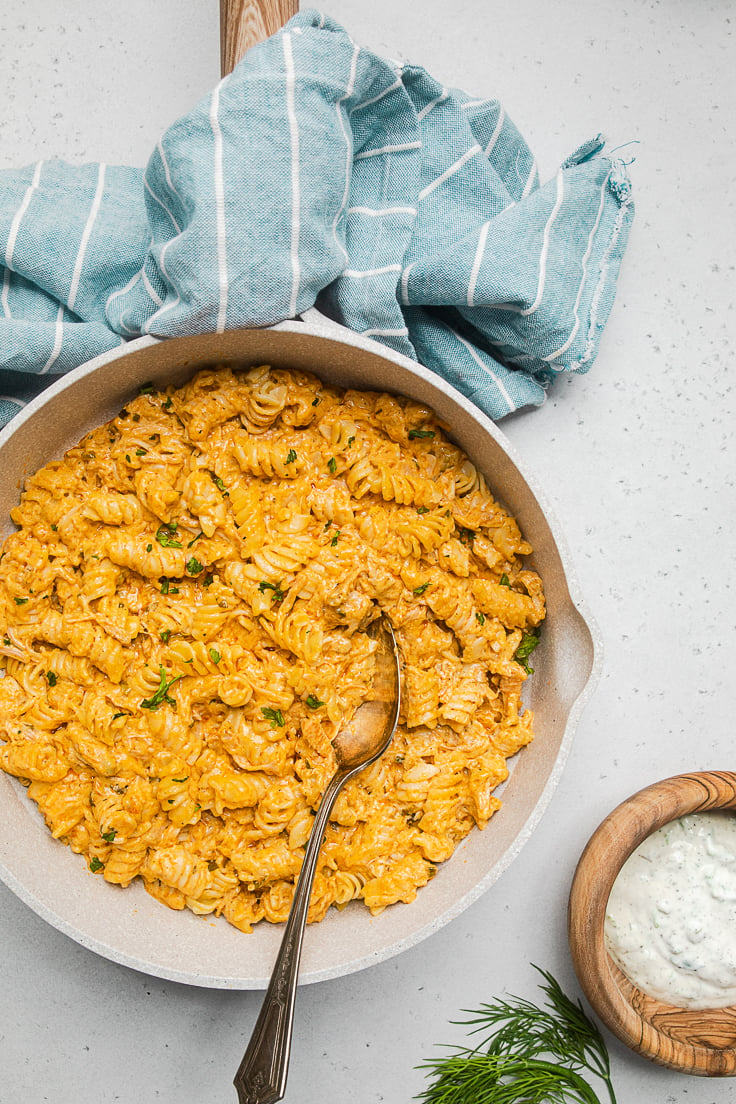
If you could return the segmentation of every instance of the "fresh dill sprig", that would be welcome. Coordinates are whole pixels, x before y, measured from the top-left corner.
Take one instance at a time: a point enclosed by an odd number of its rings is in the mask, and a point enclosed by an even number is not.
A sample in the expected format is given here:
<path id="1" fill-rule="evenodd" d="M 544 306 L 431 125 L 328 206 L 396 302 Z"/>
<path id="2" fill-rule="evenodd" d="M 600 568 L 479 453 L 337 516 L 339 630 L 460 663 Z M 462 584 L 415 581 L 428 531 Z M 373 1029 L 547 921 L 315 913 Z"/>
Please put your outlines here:
<path id="1" fill-rule="evenodd" d="M 418 1068 L 426 1070 L 431 1083 L 416 1099 L 427 1104 L 510 1104 L 517 1101 L 526 1104 L 601 1104 L 600 1098 L 582 1075 L 584 1071 L 594 1074 L 606 1087 L 608 1104 L 616 1104 L 606 1045 L 598 1028 L 586 1015 L 581 1005 L 568 998 L 552 975 L 535 967 L 545 981 L 539 985 L 547 999 L 541 1006 L 517 997 L 482 1005 L 463 1023 L 469 1026 L 471 1036 L 484 1032 L 484 1038 L 474 1049 L 456 1048 L 447 1056 L 427 1061 Z"/>

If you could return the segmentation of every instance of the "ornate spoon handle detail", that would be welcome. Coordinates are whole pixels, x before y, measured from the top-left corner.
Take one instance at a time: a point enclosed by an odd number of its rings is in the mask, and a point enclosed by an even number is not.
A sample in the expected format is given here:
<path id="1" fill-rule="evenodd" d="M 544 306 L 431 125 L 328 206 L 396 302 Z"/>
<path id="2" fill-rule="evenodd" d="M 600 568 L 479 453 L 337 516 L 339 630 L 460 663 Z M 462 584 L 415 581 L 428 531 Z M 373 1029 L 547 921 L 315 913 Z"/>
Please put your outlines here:
<path id="1" fill-rule="evenodd" d="M 315 818 L 275 966 L 251 1039 L 234 1080 L 240 1104 L 273 1104 L 282 1099 L 286 1086 L 298 973 L 304 932 L 316 865 L 328 819 L 341 787 L 355 771 L 343 770 L 335 774 L 322 800 Z"/>

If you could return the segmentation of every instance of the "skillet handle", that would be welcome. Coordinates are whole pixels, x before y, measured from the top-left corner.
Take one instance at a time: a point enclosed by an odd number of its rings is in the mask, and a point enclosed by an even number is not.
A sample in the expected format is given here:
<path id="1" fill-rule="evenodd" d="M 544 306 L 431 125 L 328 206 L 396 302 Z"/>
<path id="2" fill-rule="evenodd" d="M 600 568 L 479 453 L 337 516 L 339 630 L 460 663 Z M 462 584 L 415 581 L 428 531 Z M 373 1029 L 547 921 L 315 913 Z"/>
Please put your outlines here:
<path id="1" fill-rule="evenodd" d="M 230 73 L 250 47 L 272 35 L 297 13 L 299 6 L 299 0 L 220 0 L 220 47 L 221 73 L 223 77 Z"/>

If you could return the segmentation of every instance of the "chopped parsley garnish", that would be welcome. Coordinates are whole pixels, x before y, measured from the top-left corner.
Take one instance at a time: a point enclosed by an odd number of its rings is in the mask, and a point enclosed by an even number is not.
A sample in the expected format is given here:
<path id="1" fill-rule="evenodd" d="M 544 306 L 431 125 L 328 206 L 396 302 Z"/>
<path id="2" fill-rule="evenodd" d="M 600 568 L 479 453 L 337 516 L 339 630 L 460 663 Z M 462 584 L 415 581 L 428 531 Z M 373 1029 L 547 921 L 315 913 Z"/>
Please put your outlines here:
<path id="1" fill-rule="evenodd" d="M 53 687 L 57 685 L 58 678 L 55 672 L 49 669 L 46 676 L 49 684 L 49 686 Z"/>
<path id="2" fill-rule="evenodd" d="M 172 781 L 179 784 L 182 784 L 188 781 L 189 776 L 186 776 L 182 778 L 172 778 Z"/>
<path id="3" fill-rule="evenodd" d="M 26 598 L 15 597 L 14 600 L 16 604 L 20 606 L 21 605 L 26 604 L 29 600 L 26 596 Z"/>
<path id="4" fill-rule="evenodd" d="M 421 506 L 417 507 L 417 513 L 420 514 L 425 514 L 429 512 L 429 508 L 425 506 Z"/>
<path id="5" fill-rule="evenodd" d="M 320 401 L 320 396 L 316 396 L 312 401 L 312 406 L 314 407 L 318 405 Z"/>
<path id="6" fill-rule="evenodd" d="M 266 590 L 272 590 L 272 601 L 279 602 L 283 600 L 285 593 L 281 588 L 280 582 L 275 584 L 262 580 L 259 584 L 259 591 L 264 594 Z"/>
<path id="7" fill-rule="evenodd" d="M 306 705 L 311 709 L 317 709 L 323 706 L 325 703 L 319 699 L 313 694 L 310 694 L 306 699 Z"/>
<path id="8" fill-rule="evenodd" d="M 168 643 L 172 632 L 172 630 L 169 629 L 160 631 L 160 640 L 164 643 Z"/>
<path id="9" fill-rule="evenodd" d="M 202 587 L 209 587 L 214 580 L 214 576 L 208 573 L 202 581 Z"/>
<path id="10" fill-rule="evenodd" d="M 485 624 L 486 619 L 484 614 L 480 611 L 476 611 L 475 616 L 476 619 L 481 626 Z"/>
<path id="11" fill-rule="evenodd" d="M 420 439 L 435 438 L 435 431 L 429 430 L 413 429 L 408 432 L 408 439 Z"/>
<path id="12" fill-rule="evenodd" d="M 176 522 L 171 523 L 160 526 L 155 536 L 156 541 L 165 548 L 182 548 L 182 543 L 174 538 L 178 527 Z"/>
<path id="13" fill-rule="evenodd" d="M 297 453 L 295 449 L 291 448 L 286 456 L 285 463 L 288 464 L 295 462 L 297 459 Z"/>
<path id="14" fill-rule="evenodd" d="M 216 665 L 220 663 L 222 657 L 218 650 L 213 647 L 208 649 L 208 653 L 212 662 Z"/>
<path id="15" fill-rule="evenodd" d="M 152 382 L 147 382 L 142 385 L 139 389 L 139 395 L 149 394 L 153 393 L 154 389 Z"/>
<path id="16" fill-rule="evenodd" d="M 341 534 L 339 529 L 332 538 L 330 542 L 330 546 L 335 547 Z"/>
<path id="17" fill-rule="evenodd" d="M 147 449 L 140 447 L 135 450 L 135 455 L 140 457 L 146 455 L 147 455 L 148 451 Z"/>
<path id="18" fill-rule="evenodd" d="M 505 573 L 503 573 L 499 581 L 499 585 L 504 586 L 510 588 L 511 586 L 508 575 Z"/>
<path id="19" fill-rule="evenodd" d="M 459 539 L 462 544 L 472 543 L 476 536 L 475 531 L 460 526 L 458 535 Z"/>
<path id="20" fill-rule="evenodd" d="M 98 857 L 94 856 L 89 864 L 89 870 L 94 873 L 95 873 L 103 869 L 104 865 Z"/>
<path id="21" fill-rule="evenodd" d="M 171 408 L 172 404 L 172 397 L 168 396 L 162 404 L 162 409 L 167 410 L 167 411 Z"/>
<path id="22" fill-rule="evenodd" d="M 161 593 L 165 595 L 173 595 L 179 593 L 179 588 L 171 585 L 171 581 L 167 577 L 163 577 L 160 579 L 161 587 Z"/>
<path id="23" fill-rule="evenodd" d="M 210 477 L 214 483 L 224 496 L 228 496 L 229 492 L 221 478 L 214 473 L 215 472 L 210 471 Z"/>
<path id="24" fill-rule="evenodd" d="M 351 448 L 355 440 L 355 436 L 349 436 L 347 444 L 347 448 Z"/>
<path id="25" fill-rule="evenodd" d="M 524 669 L 527 674 L 532 674 L 534 669 L 530 667 L 526 661 L 531 653 L 539 645 L 539 631 L 534 632 L 523 632 L 521 641 L 515 652 L 514 657 L 515 661 Z"/>
<path id="26" fill-rule="evenodd" d="M 187 545 L 187 548 L 191 548 L 200 538 L 204 536 L 204 534 L 201 530 Z"/>
<path id="27" fill-rule="evenodd" d="M 113 828 L 105 832 L 101 833 L 101 836 L 106 842 L 111 843 L 114 841 L 116 834 L 117 830 Z"/>
<path id="28" fill-rule="evenodd" d="M 152 550 L 152 544 L 148 543 L 146 547 L 146 550 L 149 554 Z"/>
<path id="29" fill-rule="evenodd" d="M 167 680 L 165 668 L 159 664 L 160 676 L 160 682 L 158 688 L 151 698 L 142 700 L 140 704 L 142 708 L 148 709 L 152 711 L 157 710 L 165 701 L 175 709 L 177 704 L 175 699 L 168 693 L 175 682 L 184 677 L 178 674 L 169 680 Z"/>
<path id="30" fill-rule="evenodd" d="M 193 555 L 186 563 L 186 571 L 192 575 L 199 575 L 204 569 L 205 565 L 201 564 Z"/>
<path id="31" fill-rule="evenodd" d="M 327 465 L 329 470 L 331 474 L 335 474 L 337 467 L 337 462 L 335 457 L 331 457 Z"/>
<path id="32" fill-rule="evenodd" d="M 274 728 L 285 725 L 285 720 L 281 710 L 266 706 L 260 708 L 264 717 L 271 722 L 271 727 Z"/>
<path id="33" fill-rule="evenodd" d="M 111 723 L 118 719 L 129 715 L 125 712 L 118 712 L 113 715 L 111 719 Z"/>
<path id="34" fill-rule="evenodd" d="M 427 582 L 413 589 L 413 596 L 420 596 L 424 594 L 430 584 Z"/>

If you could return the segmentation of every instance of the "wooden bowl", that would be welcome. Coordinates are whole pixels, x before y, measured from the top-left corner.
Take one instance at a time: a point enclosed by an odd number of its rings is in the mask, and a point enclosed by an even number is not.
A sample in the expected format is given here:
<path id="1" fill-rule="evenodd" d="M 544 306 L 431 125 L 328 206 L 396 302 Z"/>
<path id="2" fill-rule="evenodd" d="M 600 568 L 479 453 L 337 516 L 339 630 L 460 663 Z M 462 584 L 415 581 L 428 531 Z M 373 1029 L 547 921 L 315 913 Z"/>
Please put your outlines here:
<path id="1" fill-rule="evenodd" d="M 578 863 L 571 889 L 568 911 L 568 937 L 576 973 L 586 997 L 602 1021 L 624 1043 L 642 1056 L 671 1069 L 706 1076 L 730 1076 L 736 1074 L 736 1006 L 702 1010 L 689 1010 L 652 998 L 631 983 L 608 954 L 604 938 L 604 921 L 609 894 L 622 865 L 643 840 L 666 823 L 689 813 L 736 808 L 736 772 L 702 772 L 675 776 L 646 787 L 613 809 L 591 837 Z"/>

